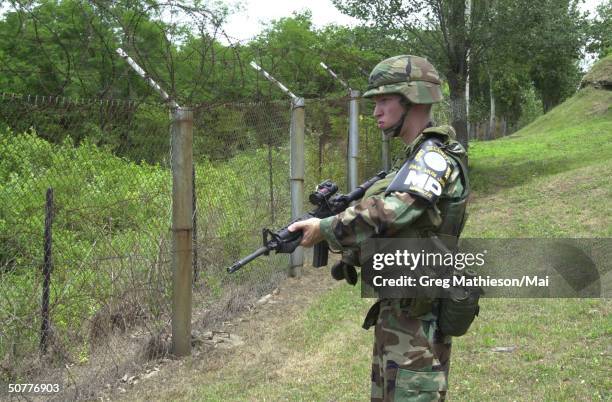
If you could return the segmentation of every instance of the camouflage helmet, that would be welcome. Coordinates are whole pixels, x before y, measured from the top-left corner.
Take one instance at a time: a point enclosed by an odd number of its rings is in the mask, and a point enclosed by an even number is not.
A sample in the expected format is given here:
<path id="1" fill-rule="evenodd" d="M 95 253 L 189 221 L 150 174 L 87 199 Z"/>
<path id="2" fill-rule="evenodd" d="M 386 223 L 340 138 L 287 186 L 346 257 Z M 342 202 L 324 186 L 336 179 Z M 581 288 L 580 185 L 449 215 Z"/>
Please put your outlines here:
<path id="1" fill-rule="evenodd" d="M 370 75 L 367 90 L 363 95 L 365 99 L 376 95 L 389 94 L 400 94 L 407 98 L 411 103 L 420 104 L 430 104 L 442 101 L 441 82 L 438 73 L 432 65 L 425 58 L 409 55 L 399 55 L 384 60 L 375 66 Z"/>

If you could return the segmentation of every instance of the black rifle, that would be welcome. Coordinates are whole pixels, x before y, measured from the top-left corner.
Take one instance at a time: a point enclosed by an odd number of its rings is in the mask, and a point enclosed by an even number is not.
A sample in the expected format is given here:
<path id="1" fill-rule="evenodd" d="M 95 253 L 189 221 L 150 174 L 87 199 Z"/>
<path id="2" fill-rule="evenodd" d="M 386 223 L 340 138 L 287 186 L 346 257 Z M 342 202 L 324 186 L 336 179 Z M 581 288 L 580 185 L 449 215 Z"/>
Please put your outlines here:
<path id="1" fill-rule="evenodd" d="M 338 187 L 335 183 L 327 180 L 319 184 L 314 192 L 309 195 L 309 202 L 317 207 L 300 217 L 293 220 L 287 225 L 275 232 L 264 228 L 262 232 L 263 246 L 234 264 L 226 270 L 231 274 L 261 255 L 268 255 L 273 249 L 277 253 L 292 253 L 298 246 L 302 239 L 302 231 L 291 232 L 287 229 L 292 223 L 313 218 L 321 219 L 335 215 L 343 211 L 350 206 L 350 203 L 363 197 L 366 191 L 377 181 L 383 179 L 386 175 L 386 171 L 381 171 L 375 176 L 366 181 L 348 194 L 336 194 Z M 313 267 L 319 267 L 327 265 L 328 253 L 329 249 L 326 241 L 321 241 L 314 246 L 313 259 Z"/>

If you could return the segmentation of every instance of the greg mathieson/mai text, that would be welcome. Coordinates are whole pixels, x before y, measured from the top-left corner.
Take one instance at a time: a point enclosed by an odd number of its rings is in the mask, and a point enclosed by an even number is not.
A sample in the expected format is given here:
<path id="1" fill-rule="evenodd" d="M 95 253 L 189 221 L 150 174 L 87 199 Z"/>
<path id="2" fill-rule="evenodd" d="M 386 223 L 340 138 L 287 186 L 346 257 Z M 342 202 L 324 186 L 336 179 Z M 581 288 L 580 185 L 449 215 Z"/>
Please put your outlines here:
<path id="1" fill-rule="evenodd" d="M 425 287 L 441 287 L 446 289 L 452 286 L 466 286 L 470 287 L 474 286 L 485 287 L 549 287 L 549 276 L 542 277 L 538 276 L 524 276 L 517 278 L 494 278 L 488 276 L 477 276 L 473 277 L 461 276 L 454 276 L 451 278 L 434 278 L 427 276 L 422 276 L 418 278 L 403 276 L 399 278 L 385 278 L 376 275 L 373 279 L 374 286 L 381 287 L 402 287 L 407 286 L 412 287 L 416 286 Z"/>

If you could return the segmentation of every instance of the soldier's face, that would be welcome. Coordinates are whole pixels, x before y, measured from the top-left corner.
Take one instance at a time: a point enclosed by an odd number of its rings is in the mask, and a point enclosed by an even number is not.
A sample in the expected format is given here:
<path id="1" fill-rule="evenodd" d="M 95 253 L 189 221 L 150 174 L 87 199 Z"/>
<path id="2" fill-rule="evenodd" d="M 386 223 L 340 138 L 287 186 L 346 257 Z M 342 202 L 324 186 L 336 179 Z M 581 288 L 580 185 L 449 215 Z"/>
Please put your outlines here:
<path id="1" fill-rule="evenodd" d="M 391 94 L 375 95 L 373 98 L 375 105 L 373 114 L 377 122 L 378 127 L 381 129 L 386 129 L 396 124 L 400 119 L 403 113 L 406 111 L 404 106 L 400 103 L 401 97 L 400 95 Z"/>

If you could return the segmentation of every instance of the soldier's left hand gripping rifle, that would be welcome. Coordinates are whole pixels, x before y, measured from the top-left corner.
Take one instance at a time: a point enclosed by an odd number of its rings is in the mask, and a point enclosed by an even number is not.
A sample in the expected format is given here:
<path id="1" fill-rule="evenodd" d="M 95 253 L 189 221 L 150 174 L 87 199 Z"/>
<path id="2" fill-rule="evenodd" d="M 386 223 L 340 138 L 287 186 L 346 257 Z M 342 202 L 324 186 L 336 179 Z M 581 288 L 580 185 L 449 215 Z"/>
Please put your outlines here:
<path id="1" fill-rule="evenodd" d="M 268 255 L 273 249 L 277 253 L 292 253 L 299 245 L 303 236 L 302 231 L 291 232 L 287 229 L 292 223 L 312 218 L 323 219 L 338 214 L 350 206 L 351 202 L 359 200 L 372 185 L 386 176 L 386 171 L 381 171 L 375 176 L 371 178 L 347 194 L 336 194 L 339 186 L 328 180 L 317 185 L 316 190 L 309 195 L 309 202 L 317 207 L 300 217 L 293 220 L 279 230 L 274 232 L 268 229 L 263 229 L 262 233 L 263 241 L 263 246 L 237 262 L 227 269 L 228 273 L 233 273 L 251 261 L 262 255 Z M 314 246 L 313 257 L 313 267 L 319 267 L 327 265 L 328 253 L 328 245 L 326 241 L 321 241 Z"/>

